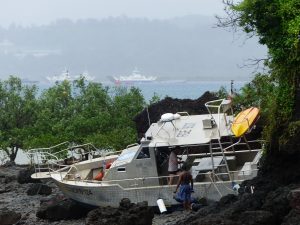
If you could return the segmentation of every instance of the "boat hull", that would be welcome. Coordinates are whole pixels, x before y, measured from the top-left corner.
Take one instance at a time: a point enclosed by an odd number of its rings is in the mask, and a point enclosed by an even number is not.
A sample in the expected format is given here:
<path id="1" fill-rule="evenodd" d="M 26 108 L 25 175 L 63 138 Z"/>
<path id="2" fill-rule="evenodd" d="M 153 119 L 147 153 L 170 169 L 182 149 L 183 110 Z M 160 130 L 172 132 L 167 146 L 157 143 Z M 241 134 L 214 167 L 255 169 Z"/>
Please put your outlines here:
<path id="1" fill-rule="evenodd" d="M 122 188 L 119 184 L 111 185 L 91 184 L 93 185 L 83 182 L 65 182 L 56 180 L 55 182 L 64 194 L 68 197 L 76 201 L 94 206 L 107 206 L 118 207 L 122 198 L 129 198 L 134 203 L 145 201 L 147 201 L 149 206 L 157 206 L 157 199 L 162 198 L 168 207 L 169 206 L 179 204 L 174 198 L 174 190 L 176 189 L 176 185 L 170 185 L 135 188 Z M 217 201 L 223 196 L 229 194 L 236 194 L 236 191 L 232 190 L 232 182 L 208 182 L 206 183 L 195 183 L 193 197 L 198 198 L 204 197 L 208 200 Z"/>

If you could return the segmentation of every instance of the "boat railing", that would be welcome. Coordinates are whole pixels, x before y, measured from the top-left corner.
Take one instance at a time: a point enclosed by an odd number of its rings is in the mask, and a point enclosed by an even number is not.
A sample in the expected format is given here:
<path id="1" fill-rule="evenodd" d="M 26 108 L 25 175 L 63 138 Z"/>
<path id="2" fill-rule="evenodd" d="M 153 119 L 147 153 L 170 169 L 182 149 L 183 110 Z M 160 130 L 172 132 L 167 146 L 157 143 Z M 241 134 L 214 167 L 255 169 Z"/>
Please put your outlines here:
<path id="1" fill-rule="evenodd" d="M 206 107 L 211 117 L 211 120 L 217 125 L 217 129 L 220 137 L 221 135 L 220 131 L 221 115 L 223 114 L 226 126 L 230 125 L 229 124 L 229 120 L 228 122 L 225 114 L 229 109 L 232 116 L 233 114 L 233 110 L 231 106 L 232 101 L 228 99 L 216 99 L 218 100 L 209 101 L 205 103 L 205 107 Z M 212 114 L 214 109 L 217 109 L 217 113 L 218 117 L 216 122 Z"/>
<path id="2" fill-rule="evenodd" d="M 138 146 L 140 144 L 136 143 L 132 143 L 134 144 L 130 144 L 126 146 L 126 150 L 127 149 L 131 147 Z"/>
<path id="3" fill-rule="evenodd" d="M 101 150 L 97 148 L 91 143 L 82 144 L 78 145 L 75 145 L 67 141 L 47 148 L 36 148 L 27 150 L 26 153 L 27 157 L 30 159 L 31 165 L 33 165 L 36 173 L 40 172 L 49 171 L 50 168 L 53 173 L 58 167 L 58 165 L 64 166 L 78 162 L 84 160 L 86 160 L 98 157 L 104 157 L 115 154 L 121 151 L 115 152 L 113 151 Z M 65 145 L 69 145 L 61 150 L 55 151 L 58 148 Z"/>
<path id="4" fill-rule="evenodd" d="M 75 169 L 73 173 L 64 174 L 65 176 L 65 180 L 84 183 L 90 183 L 97 184 L 105 186 L 110 185 L 118 185 L 123 188 L 136 188 L 149 187 L 149 184 L 153 184 L 155 183 L 158 185 L 150 185 L 153 186 L 171 186 L 164 182 L 157 182 L 160 181 L 167 181 L 171 176 L 147 177 L 142 177 L 122 179 L 110 180 L 102 180 L 102 181 L 87 179 L 80 179 L 79 173 L 77 169 Z M 212 173 L 211 171 L 207 172 L 197 174 L 201 176 L 206 176 L 208 179 L 204 181 L 194 181 L 194 185 L 197 185 L 197 183 L 211 183 L 218 184 L 226 182 L 235 182 L 239 183 L 246 179 L 250 179 L 256 176 L 258 169 L 251 168 L 247 170 L 241 171 L 230 171 L 231 176 L 234 180 L 224 179 L 224 177 L 228 176 L 228 173 Z M 179 178 L 179 174 L 171 177 L 175 178 L 173 179 Z M 75 166 L 71 165 L 70 170 L 71 172 L 71 168 L 76 168 Z M 58 171 L 54 171 L 57 173 Z M 175 184 L 171 184 L 174 186 Z"/>

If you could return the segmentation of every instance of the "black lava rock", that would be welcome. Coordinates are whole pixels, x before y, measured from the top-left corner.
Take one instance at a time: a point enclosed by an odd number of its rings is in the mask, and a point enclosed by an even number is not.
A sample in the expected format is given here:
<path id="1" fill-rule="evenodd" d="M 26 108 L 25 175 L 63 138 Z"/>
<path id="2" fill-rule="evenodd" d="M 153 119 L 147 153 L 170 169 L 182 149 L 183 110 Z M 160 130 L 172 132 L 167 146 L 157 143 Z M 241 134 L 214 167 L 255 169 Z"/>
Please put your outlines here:
<path id="1" fill-rule="evenodd" d="M 86 225 L 143 225 L 152 225 L 152 219 L 154 218 L 154 214 L 153 210 L 149 207 L 147 202 L 143 202 L 136 204 L 131 203 L 129 199 L 122 199 L 119 208 L 103 207 L 98 208 L 89 212 L 86 221 Z"/>
<path id="2" fill-rule="evenodd" d="M 18 175 L 17 178 L 18 183 L 22 184 L 27 183 L 40 183 L 40 180 L 36 179 L 32 179 L 31 176 L 35 171 L 34 172 L 34 168 L 26 168 L 28 169 L 21 170 Z"/>
<path id="3" fill-rule="evenodd" d="M 37 184 L 31 184 L 28 190 L 27 189 L 27 194 L 31 196 L 39 194 L 40 195 L 50 195 L 52 192 L 52 188 L 44 184 L 39 183 Z"/>
<path id="4" fill-rule="evenodd" d="M 89 210 L 78 203 L 69 199 L 64 200 L 51 202 L 51 204 L 45 203 L 47 202 L 43 203 L 42 204 L 38 211 L 37 210 L 36 216 L 42 219 L 46 219 L 52 221 L 64 220 L 77 219 L 81 218 L 85 216 Z"/>
<path id="5" fill-rule="evenodd" d="M 0 225 L 11 225 L 17 223 L 21 218 L 21 214 L 7 209 L 8 208 L 2 208 L 4 209 L 0 209 Z"/>

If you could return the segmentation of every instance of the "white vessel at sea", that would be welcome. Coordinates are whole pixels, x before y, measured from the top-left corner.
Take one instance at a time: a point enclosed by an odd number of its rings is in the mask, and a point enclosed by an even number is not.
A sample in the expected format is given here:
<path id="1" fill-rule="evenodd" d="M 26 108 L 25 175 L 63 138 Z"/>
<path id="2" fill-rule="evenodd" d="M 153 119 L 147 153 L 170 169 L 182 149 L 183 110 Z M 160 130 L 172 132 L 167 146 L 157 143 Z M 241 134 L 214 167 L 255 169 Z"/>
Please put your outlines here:
<path id="1" fill-rule="evenodd" d="M 67 80 L 67 81 L 71 81 L 79 79 L 82 75 L 87 81 L 92 81 L 96 78 L 92 76 L 86 71 L 85 71 L 79 75 L 73 76 L 71 76 L 68 70 L 64 70 L 60 75 L 56 75 L 49 77 L 51 76 L 47 76 L 46 79 L 51 82 L 59 82 Z"/>
<path id="2" fill-rule="evenodd" d="M 138 82 L 151 82 L 156 80 L 158 78 L 155 76 L 146 76 L 142 75 L 138 69 L 136 67 L 132 72 L 132 74 L 127 76 L 118 76 L 120 77 L 113 76 L 113 79 L 115 83 L 120 83 L 127 82 L 125 83 Z"/>

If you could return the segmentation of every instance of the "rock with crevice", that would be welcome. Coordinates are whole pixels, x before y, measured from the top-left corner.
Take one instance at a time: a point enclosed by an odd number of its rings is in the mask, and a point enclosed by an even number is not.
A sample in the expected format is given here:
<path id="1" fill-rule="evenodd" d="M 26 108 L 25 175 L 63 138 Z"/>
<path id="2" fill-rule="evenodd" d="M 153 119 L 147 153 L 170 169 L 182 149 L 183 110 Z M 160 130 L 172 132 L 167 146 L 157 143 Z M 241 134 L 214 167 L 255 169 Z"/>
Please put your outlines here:
<path id="1" fill-rule="evenodd" d="M 36 214 L 37 217 L 42 219 L 46 219 L 50 221 L 68 220 L 81 218 L 85 216 L 89 210 L 73 200 L 67 199 L 59 200 L 61 199 L 53 199 L 53 201 L 46 201 L 42 203 Z"/>
<path id="2" fill-rule="evenodd" d="M 86 225 L 99 225 L 97 224 L 106 225 L 152 225 L 152 221 L 154 217 L 154 213 L 152 208 L 148 207 L 148 202 L 143 202 L 135 204 L 131 203 L 129 199 L 126 198 L 121 200 L 119 208 L 105 207 L 100 207 L 88 213 L 86 220 Z"/>
<path id="3" fill-rule="evenodd" d="M 4 209 L 0 209 L 0 225 L 11 225 L 17 223 L 21 218 L 21 213 L 18 213 L 14 211 L 10 210 L 6 208 L 2 208 Z"/>
<path id="4" fill-rule="evenodd" d="M 205 92 L 202 96 L 197 99 L 193 100 L 189 99 L 179 99 L 168 97 L 165 98 L 156 103 L 149 106 L 148 109 L 145 109 L 134 118 L 136 125 L 139 138 L 143 137 L 143 136 L 149 127 L 149 123 L 148 118 L 150 119 L 150 123 L 156 123 L 161 117 L 165 113 L 187 112 L 191 115 L 200 114 L 204 114 L 208 113 L 208 112 L 204 104 L 209 101 L 216 100 L 215 95 L 209 92 Z"/>
<path id="5" fill-rule="evenodd" d="M 34 183 L 36 184 L 31 184 L 28 190 L 27 189 L 27 194 L 31 196 L 39 194 L 40 195 L 50 195 L 52 192 L 52 188 L 44 184 L 40 183 Z"/>
<path id="6" fill-rule="evenodd" d="M 281 224 L 282 225 L 299 225 L 300 217 L 300 212 L 299 214 L 298 210 L 293 209 L 288 213 L 290 214 L 286 215 Z"/>
<path id="7" fill-rule="evenodd" d="M 19 172 L 17 176 L 17 179 L 18 183 L 22 184 L 27 183 L 38 183 L 42 182 L 38 179 L 33 179 L 32 180 L 31 175 L 36 172 L 35 171 L 33 167 L 29 167 L 27 168 L 19 171 Z"/>

